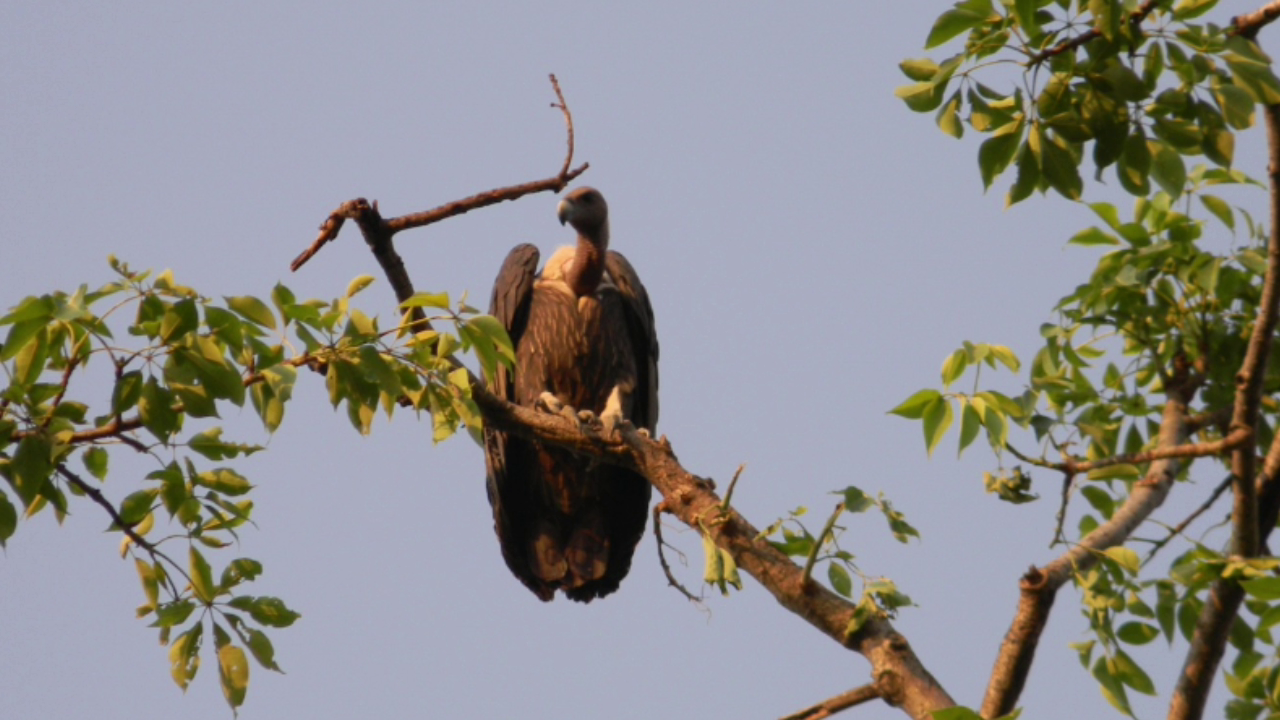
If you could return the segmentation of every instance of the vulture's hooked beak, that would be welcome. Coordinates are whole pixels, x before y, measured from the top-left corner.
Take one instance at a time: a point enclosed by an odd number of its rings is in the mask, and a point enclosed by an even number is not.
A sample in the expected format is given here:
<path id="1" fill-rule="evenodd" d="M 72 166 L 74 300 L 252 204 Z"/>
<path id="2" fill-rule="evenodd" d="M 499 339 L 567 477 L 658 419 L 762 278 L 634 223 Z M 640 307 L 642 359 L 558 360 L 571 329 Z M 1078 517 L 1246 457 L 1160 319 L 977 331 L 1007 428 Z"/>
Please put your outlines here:
<path id="1" fill-rule="evenodd" d="M 562 226 L 566 224 L 572 217 L 574 209 L 573 203 L 567 199 L 562 199 L 557 206 L 557 216 Z"/>

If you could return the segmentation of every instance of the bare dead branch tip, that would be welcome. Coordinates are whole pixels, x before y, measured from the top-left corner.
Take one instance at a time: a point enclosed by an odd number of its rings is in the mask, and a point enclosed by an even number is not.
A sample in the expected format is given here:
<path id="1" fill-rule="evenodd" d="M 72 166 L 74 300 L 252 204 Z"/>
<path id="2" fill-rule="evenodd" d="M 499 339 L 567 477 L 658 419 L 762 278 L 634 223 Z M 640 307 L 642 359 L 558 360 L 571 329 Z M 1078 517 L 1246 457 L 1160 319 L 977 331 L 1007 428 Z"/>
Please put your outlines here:
<path id="1" fill-rule="evenodd" d="M 780 720 L 822 720 L 844 710 L 880 697 L 881 693 L 877 686 L 873 684 L 867 684 L 828 699 L 785 717 Z"/>
<path id="2" fill-rule="evenodd" d="M 376 200 L 372 205 L 362 198 L 344 202 L 321 224 L 319 234 L 309 247 L 297 256 L 290 265 L 291 271 L 297 271 L 326 244 L 336 238 L 346 219 L 355 220 L 360 226 L 366 240 L 377 254 L 381 252 L 394 255 L 394 250 L 390 250 L 392 236 L 403 230 L 425 226 L 477 209 L 505 201 L 514 200 L 529 194 L 548 191 L 559 192 L 589 168 L 589 163 L 584 163 L 571 170 L 574 151 L 574 131 L 571 113 L 555 76 L 551 74 L 551 80 L 558 102 L 551 105 L 561 110 L 565 118 L 568 141 L 567 155 L 558 174 L 541 180 L 498 188 L 446 204 L 427 211 L 387 219 L 383 219 L 378 212 Z"/>

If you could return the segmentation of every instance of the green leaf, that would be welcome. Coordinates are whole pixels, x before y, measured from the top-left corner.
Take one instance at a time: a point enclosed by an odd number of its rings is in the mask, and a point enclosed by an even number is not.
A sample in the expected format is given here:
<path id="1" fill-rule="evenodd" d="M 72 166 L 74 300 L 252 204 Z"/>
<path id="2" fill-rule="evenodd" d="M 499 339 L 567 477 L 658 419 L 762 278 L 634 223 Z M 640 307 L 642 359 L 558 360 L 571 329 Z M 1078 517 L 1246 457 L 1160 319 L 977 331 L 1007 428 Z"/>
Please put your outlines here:
<path id="1" fill-rule="evenodd" d="M 963 348 L 955 351 L 944 362 L 941 372 L 941 379 L 944 384 L 944 388 L 948 386 L 962 375 L 967 367 L 968 363 L 968 354 Z"/>
<path id="2" fill-rule="evenodd" d="M 1199 198 L 1204 207 L 1217 217 L 1226 226 L 1233 231 L 1235 230 L 1234 214 L 1231 206 L 1220 198 L 1212 195 L 1204 194 L 1200 194 Z"/>
<path id="3" fill-rule="evenodd" d="M 242 596 L 233 600 L 230 604 L 249 613 L 255 620 L 263 625 L 282 628 L 290 626 L 302 616 L 286 607 L 281 599 L 266 596 L 254 598 Z"/>
<path id="4" fill-rule="evenodd" d="M 845 511 L 849 513 L 861 513 L 875 505 L 874 501 L 861 490 L 854 486 L 849 486 L 843 491 Z"/>
<path id="5" fill-rule="evenodd" d="M 1094 26 L 1108 41 L 1114 41 L 1120 30 L 1120 24 L 1121 16 L 1124 12 L 1117 0 L 1089 0 L 1088 7 L 1094 19 Z"/>
<path id="6" fill-rule="evenodd" d="M 117 380 L 113 388 L 111 407 L 113 414 L 122 414 L 133 407 L 142 395 L 143 383 L 142 372 L 134 370 L 124 373 Z"/>
<path id="7" fill-rule="evenodd" d="M 195 302 L 192 298 L 186 298 L 175 303 L 166 309 L 160 325 L 160 339 L 167 344 L 172 344 L 188 333 L 197 329 L 199 324 L 198 314 Z"/>
<path id="8" fill-rule="evenodd" d="M 237 297 L 223 297 L 228 307 L 244 318 L 260 326 L 273 330 L 277 328 L 276 319 L 270 308 L 261 300 L 252 296 L 239 296 Z"/>
<path id="9" fill-rule="evenodd" d="M 833 589 L 842 596 L 848 598 L 852 598 L 852 583 L 850 575 L 843 565 L 837 562 L 830 562 L 828 565 L 828 578 Z"/>
<path id="10" fill-rule="evenodd" d="M 195 607 L 194 603 L 187 599 L 158 605 L 156 611 L 156 619 L 150 626 L 163 628 L 172 627 L 182 623 L 190 616 Z"/>
<path id="11" fill-rule="evenodd" d="M 218 650 L 219 670 L 220 681 L 224 695 L 228 703 L 233 710 L 239 708 L 243 703 L 247 690 L 249 679 L 249 665 L 244 651 L 241 647 L 231 644 L 226 644 Z"/>
<path id="12" fill-rule="evenodd" d="M 1220 128 L 1212 128 L 1206 131 L 1200 148 L 1208 159 L 1223 167 L 1230 167 L 1233 161 L 1235 144 L 1234 134 L 1228 130 Z"/>
<path id="13" fill-rule="evenodd" d="M 226 495 L 235 496 L 242 495 L 250 491 L 253 487 L 246 478 L 230 468 L 221 467 L 210 471 L 202 472 L 195 476 L 194 481 L 198 484 Z"/>
<path id="14" fill-rule="evenodd" d="M 1083 190 L 1083 185 L 1076 162 L 1070 153 L 1046 136 L 1038 132 L 1041 136 L 1039 143 L 1039 159 L 1041 172 L 1052 188 L 1068 199 L 1078 200 Z M 1031 148 L 1037 148 L 1034 143 Z"/>
<path id="15" fill-rule="evenodd" d="M 1123 650 L 1117 650 L 1113 660 L 1117 679 L 1137 692 L 1148 695 L 1155 695 L 1155 690 L 1153 682 L 1144 670 L 1138 665 Z"/>
<path id="16" fill-rule="evenodd" d="M 8 361 L 14 358 L 31 340 L 39 335 L 41 330 L 45 329 L 49 318 L 38 317 L 33 319 L 16 322 L 11 329 L 3 346 L 0 350 L 0 361 Z"/>
<path id="17" fill-rule="evenodd" d="M 86 468 L 92 476 L 101 481 L 105 480 L 108 469 L 108 453 L 105 448 L 99 446 L 95 446 L 87 449 L 82 456 L 82 460 Z"/>
<path id="18" fill-rule="evenodd" d="M 945 43 L 958 35 L 979 25 L 992 16 L 994 11 L 989 0 L 969 0 L 955 4 L 953 9 L 947 11 L 938 17 L 927 38 L 924 49 L 931 49 Z"/>
<path id="19" fill-rule="evenodd" d="M 958 457 L 962 455 L 963 451 L 974 441 L 983 425 L 981 416 L 972 403 L 963 401 L 962 420 L 958 452 Z"/>
<path id="20" fill-rule="evenodd" d="M 5 547 L 8 539 L 16 532 L 17 520 L 17 512 L 15 507 L 4 492 L 0 490 L 0 549 Z"/>
<path id="21" fill-rule="evenodd" d="M 923 418 L 925 410 L 936 400 L 942 397 L 938 391 L 931 389 L 924 389 L 917 392 L 889 412 L 909 419 L 919 419 Z"/>
<path id="22" fill-rule="evenodd" d="M 1181 0 L 1173 9 L 1175 20 L 1184 22 L 1187 20 L 1193 19 L 1206 13 L 1216 5 L 1219 0 Z"/>
<path id="23" fill-rule="evenodd" d="M 21 440 L 9 464 L 14 489 L 29 511 L 54 471 L 52 459 L 53 448 L 48 439 L 41 435 L 29 435 Z"/>
<path id="24" fill-rule="evenodd" d="M 128 495 L 122 502 L 118 512 L 121 522 L 127 527 L 132 527 L 142 521 L 151 510 L 153 504 L 158 491 L 157 487 L 136 491 Z"/>
<path id="25" fill-rule="evenodd" d="M 1257 599 L 1271 601 L 1276 600 L 1280 600 L 1280 577 L 1265 577 L 1248 580 L 1241 583 L 1241 585 L 1250 596 Z"/>
<path id="26" fill-rule="evenodd" d="M 1111 666 L 1112 664 L 1106 656 L 1099 656 L 1093 665 L 1092 674 L 1099 683 L 1104 697 L 1117 709 L 1126 715 L 1134 717 L 1123 685 L 1113 672 Z"/>
<path id="27" fill-rule="evenodd" d="M 1095 226 L 1091 227 L 1076 234 L 1067 243 L 1084 246 L 1115 245 L 1121 244 L 1119 240 L 1114 236 L 1101 230 Z"/>
<path id="28" fill-rule="evenodd" d="M 1144 134 L 1139 131 L 1129 135 L 1125 142 L 1124 149 L 1116 166 L 1116 173 L 1122 187 L 1131 194 L 1138 196 L 1147 196 L 1150 192 L 1150 186 L 1148 180 L 1152 162 L 1152 155 Z"/>
<path id="29" fill-rule="evenodd" d="M 993 181 L 1002 174 L 1015 157 L 1022 137 L 1022 126 L 1020 122 L 1015 126 L 1011 126 L 1009 131 L 995 134 L 980 145 L 978 153 L 978 160 L 980 171 L 984 186 L 984 190 L 989 189 Z"/>
<path id="30" fill-rule="evenodd" d="M 924 409 L 922 418 L 923 422 L 923 429 L 927 452 L 930 457 L 953 420 L 953 413 L 950 402 L 939 396 L 929 403 Z"/>
<path id="31" fill-rule="evenodd" d="M 401 310 L 416 307 L 433 307 L 448 310 L 450 307 L 449 297 L 447 293 L 420 293 L 415 294 L 400 304 Z"/>
<path id="32" fill-rule="evenodd" d="M 1246 129 L 1253 126 L 1256 104 L 1254 98 L 1250 93 L 1241 87 L 1234 84 L 1224 82 L 1215 84 L 1212 89 L 1212 94 L 1219 107 L 1228 126 L 1237 130 Z"/>
<path id="33" fill-rule="evenodd" d="M 189 551 L 189 572 L 191 576 L 192 589 L 197 599 L 206 604 L 211 603 L 216 595 L 216 588 L 213 582 L 210 565 L 196 547 L 192 545 Z"/>
<path id="34" fill-rule="evenodd" d="M 258 561 L 248 558 L 238 558 L 227 565 L 221 574 L 220 587 L 229 588 L 239 584 L 243 581 L 253 581 L 262 571 L 262 565 Z"/>
<path id="35" fill-rule="evenodd" d="M 1029 140 L 1021 145 L 1017 161 L 1017 176 L 1015 182 L 1008 192 L 1006 198 L 1006 208 L 1024 200 L 1038 187 L 1040 180 L 1040 170 L 1038 161 L 1035 153 L 1031 151 Z"/>
<path id="36" fill-rule="evenodd" d="M 282 669 L 274 662 L 274 648 L 267 635 L 261 631 L 253 628 L 246 628 L 244 632 L 247 637 L 246 644 L 255 659 L 263 668 L 283 673 Z"/>
<path id="37" fill-rule="evenodd" d="M 171 668 L 171 674 L 176 684 L 185 691 L 199 669 L 200 660 L 199 653 L 202 638 L 203 624 L 197 623 L 176 638 L 170 646 L 169 657 Z"/>
<path id="38" fill-rule="evenodd" d="M 155 377 L 147 377 L 138 403 L 139 415 L 144 426 L 161 442 L 167 442 L 168 438 L 178 430 L 180 425 L 180 417 L 173 408 L 174 397 L 172 392 L 159 384 Z"/>
<path id="39" fill-rule="evenodd" d="M 1014 17 L 1019 26 L 1023 28 L 1028 37 L 1033 37 L 1040 33 L 1040 23 L 1036 16 L 1039 3 L 1034 0 L 1015 0 L 1011 9 Z"/>
<path id="40" fill-rule="evenodd" d="M 1141 561 L 1136 552 L 1124 546 L 1115 546 L 1104 551 L 1105 555 L 1113 560 L 1131 576 L 1136 576 L 1141 568 Z"/>
<path id="41" fill-rule="evenodd" d="M 1160 635 L 1160 630 L 1154 626 L 1146 623 L 1135 621 L 1130 621 L 1122 625 L 1117 631 L 1117 637 L 1124 642 L 1135 645 L 1145 645 Z"/>
<path id="42" fill-rule="evenodd" d="M 931 712 L 934 720 L 983 720 L 982 716 L 978 713 L 968 708 L 959 706 L 955 706 Z"/>
<path id="43" fill-rule="evenodd" d="M 936 117 L 936 123 L 943 132 L 957 139 L 963 137 L 964 129 L 959 114 L 961 99 L 958 89 L 939 111 Z"/>
<path id="44" fill-rule="evenodd" d="M 1153 140 L 1149 143 L 1154 150 L 1151 174 L 1164 191 L 1175 199 L 1180 196 L 1185 186 L 1187 178 L 1187 172 L 1181 154 L 1164 142 Z"/>
<path id="45" fill-rule="evenodd" d="M 895 95 L 904 101 L 908 108 L 916 112 L 930 112 L 938 108 L 942 103 L 946 90 L 946 83 L 922 82 L 900 87 L 895 90 Z"/>
<path id="46" fill-rule="evenodd" d="M 1280 103 L 1280 82 L 1267 64 L 1249 59 L 1237 54 L 1226 54 L 1224 58 L 1234 77 L 1235 84 L 1246 90 L 1257 102 L 1267 105 Z"/>
<path id="47" fill-rule="evenodd" d="M 188 446 L 194 451 L 211 460 L 217 461 L 236 457 L 242 454 L 247 456 L 262 449 L 262 446 L 232 443 L 221 440 L 221 436 L 223 431 L 221 427 L 213 427 L 191 437 L 187 442 Z"/>
<path id="48" fill-rule="evenodd" d="M 345 293 L 345 297 L 350 298 L 357 294 L 374 282 L 374 277 L 370 275 L 360 275 L 353 279 L 349 284 Z"/>

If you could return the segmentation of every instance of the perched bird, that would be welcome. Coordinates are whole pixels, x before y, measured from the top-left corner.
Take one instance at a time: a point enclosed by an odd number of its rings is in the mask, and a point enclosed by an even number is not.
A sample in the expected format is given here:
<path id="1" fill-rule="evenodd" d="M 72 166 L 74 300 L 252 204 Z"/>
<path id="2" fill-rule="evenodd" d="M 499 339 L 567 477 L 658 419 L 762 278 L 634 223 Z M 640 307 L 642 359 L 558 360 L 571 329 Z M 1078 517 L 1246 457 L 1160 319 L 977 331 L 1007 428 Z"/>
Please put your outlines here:
<path id="1" fill-rule="evenodd" d="M 607 204 L 598 190 L 583 187 L 566 194 L 558 206 L 558 218 L 578 231 L 576 245 L 559 248 L 536 275 L 540 251 L 531 244 L 518 245 L 507 255 L 494 285 L 490 311 L 507 329 L 515 348 L 514 371 L 498 368 L 492 390 L 495 394 L 517 404 L 589 419 L 596 414 L 606 435 L 623 419 L 652 433 L 658 417 L 658 349 L 652 309 L 645 289 L 627 259 L 610 249 Z M 484 432 L 488 495 L 503 556 L 510 570 L 542 600 L 551 601 L 557 588 L 572 600 L 587 602 L 615 591 L 629 570 L 632 555 L 646 525 L 651 488 L 647 480 L 635 472 L 574 455 L 565 450 L 486 428 Z"/>

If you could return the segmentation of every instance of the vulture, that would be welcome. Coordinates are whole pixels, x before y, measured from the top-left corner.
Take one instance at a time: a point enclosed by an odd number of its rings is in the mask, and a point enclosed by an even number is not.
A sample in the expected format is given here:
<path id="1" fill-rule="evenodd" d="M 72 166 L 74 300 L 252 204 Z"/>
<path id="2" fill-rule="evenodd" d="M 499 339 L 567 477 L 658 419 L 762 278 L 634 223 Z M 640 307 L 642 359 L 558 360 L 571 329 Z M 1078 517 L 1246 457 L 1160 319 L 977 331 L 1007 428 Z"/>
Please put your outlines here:
<path id="1" fill-rule="evenodd" d="M 607 435 L 624 419 L 651 433 L 657 422 L 658 350 L 652 309 L 646 291 L 628 260 L 611 250 L 606 201 L 599 191 L 584 186 L 566 194 L 557 207 L 558 219 L 577 231 L 576 244 L 559 248 L 538 274 L 539 250 L 531 244 L 519 244 L 508 254 L 494 284 L 490 312 L 509 332 L 515 351 L 514 369 L 498 368 L 491 391 L 510 402 L 589 420 L 595 415 Z M 484 434 L 488 496 L 503 557 L 511 572 L 541 600 L 550 601 L 558 589 L 573 601 L 588 602 L 616 591 L 629 569 L 634 549 L 644 533 L 651 493 L 649 481 L 633 471 L 579 457 L 568 451 L 485 427 Z"/>

